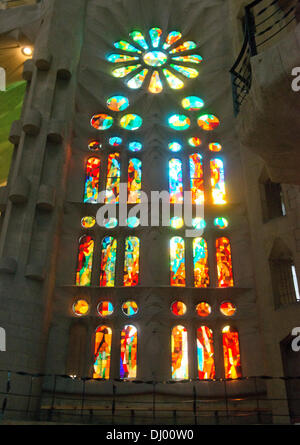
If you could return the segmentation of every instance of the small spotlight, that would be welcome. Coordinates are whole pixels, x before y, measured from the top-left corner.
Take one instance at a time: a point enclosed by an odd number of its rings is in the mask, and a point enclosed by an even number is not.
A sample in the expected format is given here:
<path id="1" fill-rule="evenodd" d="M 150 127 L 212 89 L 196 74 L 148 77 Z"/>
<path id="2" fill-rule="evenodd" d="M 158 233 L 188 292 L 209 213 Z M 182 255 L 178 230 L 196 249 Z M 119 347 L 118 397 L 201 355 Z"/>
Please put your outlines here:
<path id="1" fill-rule="evenodd" d="M 23 47 L 22 50 L 23 55 L 27 56 L 27 57 L 32 55 L 32 48 L 27 46 L 28 47 Z"/>

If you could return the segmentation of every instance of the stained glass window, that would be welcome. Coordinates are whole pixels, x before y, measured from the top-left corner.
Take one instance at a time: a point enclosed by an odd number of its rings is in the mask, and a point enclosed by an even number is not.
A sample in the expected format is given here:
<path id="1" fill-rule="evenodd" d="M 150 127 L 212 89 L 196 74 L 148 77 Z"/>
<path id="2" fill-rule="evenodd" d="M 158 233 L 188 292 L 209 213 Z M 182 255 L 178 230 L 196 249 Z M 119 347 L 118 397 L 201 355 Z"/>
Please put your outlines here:
<path id="1" fill-rule="evenodd" d="M 124 96 L 111 96 L 107 101 L 107 106 L 110 110 L 118 112 L 119 111 L 123 111 L 129 107 L 129 99 Z"/>
<path id="2" fill-rule="evenodd" d="M 193 138 L 189 138 L 188 142 L 190 146 L 195 147 L 197 147 L 201 145 L 202 143 L 201 139 L 198 137 L 191 137 Z"/>
<path id="3" fill-rule="evenodd" d="M 214 349 L 213 342 L 213 335 L 212 330 L 206 326 L 202 326 L 197 329 L 197 347 L 198 369 L 198 377 L 200 380 L 207 379 L 215 379 Z"/>
<path id="4" fill-rule="evenodd" d="M 78 300 L 73 306 L 73 311 L 76 315 L 81 316 L 83 316 L 87 314 L 89 310 L 89 304 L 84 300 Z"/>
<path id="5" fill-rule="evenodd" d="M 137 330 L 134 326 L 130 325 L 126 325 L 121 333 L 121 346 L 120 369 L 120 379 L 132 379 L 136 378 L 137 372 Z"/>
<path id="6" fill-rule="evenodd" d="M 142 123 L 143 121 L 141 117 L 135 114 L 127 114 L 122 117 L 120 121 L 120 125 L 125 129 L 130 131 L 134 131 L 138 129 L 142 126 Z"/>
<path id="7" fill-rule="evenodd" d="M 139 280 L 139 258 L 140 240 L 136 237 L 130 236 L 125 239 L 125 251 L 124 274 L 124 286 L 128 287 L 137 285 Z"/>
<path id="8" fill-rule="evenodd" d="M 140 225 L 140 221 L 139 218 L 135 217 L 129 217 L 127 220 L 127 226 L 130 228 L 135 228 L 139 226 Z"/>
<path id="9" fill-rule="evenodd" d="M 114 137 L 109 138 L 109 144 L 114 147 L 118 146 L 122 144 L 122 138 L 116 136 Z"/>
<path id="10" fill-rule="evenodd" d="M 216 240 L 216 258 L 217 262 L 218 282 L 218 287 L 230 287 L 234 285 L 233 280 L 232 260 L 231 253 L 231 248 L 229 240 L 225 237 L 221 237 Z"/>
<path id="11" fill-rule="evenodd" d="M 77 266 L 76 277 L 76 286 L 91 286 L 91 279 L 93 259 L 94 247 L 94 243 L 93 239 L 89 236 L 85 236 L 81 237 L 79 241 L 79 249 Z"/>
<path id="12" fill-rule="evenodd" d="M 110 327 L 104 326 L 99 326 L 96 331 L 95 341 L 94 358 L 94 371 L 93 378 L 98 379 L 109 379 L 110 370 L 111 354 L 112 331 Z"/>
<path id="13" fill-rule="evenodd" d="M 220 123 L 219 119 L 216 116 L 208 114 L 209 115 L 203 115 L 199 117 L 197 122 L 198 122 L 199 127 L 206 131 L 211 131 L 218 127 Z"/>
<path id="14" fill-rule="evenodd" d="M 172 303 L 171 308 L 172 313 L 177 316 L 181 316 L 185 314 L 187 310 L 186 304 L 181 301 L 176 301 Z"/>
<path id="15" fill-rule="evenodd" d="M 233 328 L 229 326 L 227 326 L 222 329 L 223 345 L 224 362 L 225 372 L 225 378 L 234 379 L 242 377 L 241 363 L 240 352 L 239 339 L 239 335 L 237 331 Z"/>
<path id="16" fill-rule="evenodd" d="M 141 160 L 134 158 L 133 158 L 129 160 L 128 173 L 128 203 L 140 203 L 141 178 L 142 174 L 142 164 Z"/>
<path id="17" fill-rule="evenodd" d="M 185 243 L 182 237 L 173 237 L 170 241 L 170 278 L 171 286 L 185 286 L 186 282 L 185 261 Z"/>
<path id="18" fill-rule="evenodd" d="M 180 131 L 185 130 L 189 128 L 191 123 L 190 119 L 186 116 L 184 115 L 174 114 L 168 118 L 168 123 L 171 128 L 175 130 Z"/>
<path id="19" fill-rule="evenodd" d="M 196 96 L 188 96 L 182 100 L 182 107 L 185 109 L 192 111 L 196 111 L 200 109 L 204 106 L 204 101 L 200 98 Z"/>
<path id="20" fill-rule="evenodd" d="M 204 302 L 201 302 L 196 306 L 196 310 L 197 314 L 201 317 L 206 317 L 210 315 L 211 313 L 211 307 L 208 303 Z"/>
<path id="21" fill-rule="evenodd" d="M 150 81 L 149 87 L 148 89 L 151 93 L 156 94 L 160 93 L 163 89 L 162 81 L 161 81 L 159 73 L 157 70 L 153 71 Z"/>
<path id="22" fill-rule="evenodd" d="M 98 304 L 97 309 L 98 313 L 101 317 L 105 317 L 110 316 L 113 312 L 114 308 L 112 303 L 108 301 L 103 301 Z"/>
<path id="23" fill-rule="evenodd" d="M 173 152 L 177 152 L 181 151 L 182 147 L 182 145 L 180 143 L 176 142 L 172 142 L 168 144 L 168 148 Z"/>
<path id="24" fill-rule="evenodd" d="M 214 219 L 214 226 L 218 228 L 219 229 L 226 229 L 228 227 L 229 223 L 227 219 L 223 217 L 218 217 Z"/>
<path id="25" fill-rule="evenodd" d="M 172 217 L 170 221 L 170 223 L 171 227 L 175 229 L 179 229 L 183 227 L 184 223 L 183 218 L 177 217 Z"/>
<path id="26" fill-rule="evenodd" d="M 236 306 L 232 303 L 228 301 L 227 302 L 223 302 L 220 307 L 220 310 L 222 314 L 229 317 L 233 316 L 236 312 Z"/>
<path id="27" fill-rule="evenodd" d="M 196 153 L 189 156 L 190 174 L 190 184 L 192 195 L 192 203 L 199 205 L 204 204 L 204 185 L 203 172 L 203 168 L 202 155 Z"/>
<path id="28" fill-rule="evenodd" d="M 100 158 L 92 157 L 88 159 L 86 167 L 85 187 L 84 192 L 84 203 L 97 203 L 98 193 L 99 180 L 100 172 Z"/>
<path id="29" fill-rule="evenodd" d="M 136 302 L 134 301 L 127 301 L 122 305 L 122 309 L 123 313 L 127 316 L 130 317 L 137 314 L 138 310 L 138 306 Z"/>
<path id="30" fill-rule="evenodd" d="M 117 240 L 112 237 L 107 236 L 103 239 L 102 243 L 101 258 L 100 283 L 100 286 L 105 287 L 113 287 L 115 284 L 115 272 L 116 258 L 117 244 Z"/>
<path id="31" fill-rule="evenodd" d="M 182 170 L 182 162 L 178 159 L 173 158 L 169 162 L 169 184 L 170 202 L 174 204 L 179 204 L 183 203 L 183 193 Z"/>
<path id="32" fill-rule="evenodd" d="M 97 114 L 99 115 L 94 115 L 91 120 L 91 126 L 98 130 L 108 130 L 113 124 L 113 118 L 110 116 L 106 114 Z"/>
<path id="33" fill-rule="evenodd" d="M 207 242 L 202 238 L 200 237 L 193 240 L 193 247 L 194 269 L 194 283 L 195 287 L 208 287 L 210 282 L 209 278 L 208 259 Z"/>
<path id="34" fill-rule="evenodd" d="M 119 203 L 119 194 L 120 172 L 120 153 L 113 153 L 109 155 L 108 160 L 107 181 L 105 202 L 108 204 Z"/>
<path id="35" fill-rule="evenodd" d="M 143 144 L 137 141 L 133 141 L 128 144 L 128 146 L 129 150 L 135 152 L 137 152 L 141 150 L 143 146 L 141 145 Z"/>
<path id="36" fill-rule="evenodd" d="M 209 146 L 209 150 L 214 152 L 218 152 L 222 150 L 222 148 L 221 144 L 217 143 L 210 143 Z"/>
<path id="37" fill-rule="evenodd" d="M 117 218 L 113 217 L 111 217 L 103 221 L 104 223 L 104 227 L 110 229 L 117 227 L 118 223 L 118 222 Z"/>
<path id="38" fill-rule="evenodd" d="M 81 218 L 81 224 L 83 228 L 88 229 L 95 227 L 96 221 L 95 217 L 88 216 Z"/>
<path id="39" fill-rule="evenodd" d="M 174 327 L 172 331 L 171 342 L 172 366 L 172 379 L 179 380 L 188 379 L 188 348 L 187 329 L 183 326 L 178 325 Z"/>
<path id="40" fill-rule="evenodd" d="M 92 140 L 88 145 L 89 150 L 93 151 L 97 151 L 102 148 L 102 146 L 101 142 L 100 142 L 96 140 Z"/>
<path id="41" fill-rule="evenodd" d="M 225 180 L 224 167 L 223 161 L 218 158 L 210 160 L 211 178 L 212 196 L 213 204 L 219 205 L 224 203 L 225 205 L 226 201 Z"/>

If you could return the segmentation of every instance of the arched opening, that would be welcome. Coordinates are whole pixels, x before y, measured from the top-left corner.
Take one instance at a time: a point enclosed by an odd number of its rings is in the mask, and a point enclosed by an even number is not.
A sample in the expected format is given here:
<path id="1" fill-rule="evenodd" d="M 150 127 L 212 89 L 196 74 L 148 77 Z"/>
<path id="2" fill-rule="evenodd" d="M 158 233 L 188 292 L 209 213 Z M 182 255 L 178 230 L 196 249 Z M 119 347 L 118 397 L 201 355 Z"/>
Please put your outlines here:
<path id="1" fill-rule="evenodd" d="M 99 326 L 96 331 L 95 337 L 94 360 L 94 373 L 92 377 L 102 379 L 109 379 L 110 373 L 111 353 L 112 331 L 110 327 L 104 326 Z"/>

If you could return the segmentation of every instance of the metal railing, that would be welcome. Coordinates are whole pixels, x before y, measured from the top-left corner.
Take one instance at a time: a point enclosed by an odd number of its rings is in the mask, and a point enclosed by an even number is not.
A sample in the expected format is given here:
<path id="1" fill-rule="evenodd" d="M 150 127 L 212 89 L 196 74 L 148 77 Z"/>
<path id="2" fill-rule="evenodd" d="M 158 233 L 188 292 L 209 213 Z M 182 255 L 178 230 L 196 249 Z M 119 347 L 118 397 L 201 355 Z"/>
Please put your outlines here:
<path id="1" fill-rule="evenodd" d="M 296 23 L 295 16 L 296 7 L 300 0 L 291 0 L 285 2 L 285 7 L 279 5 L 284 3 L 277 0 L 256 0 L 245 7 L 244 26 L 244 41 L 240 52 L 233 66 L 230 70 L 232 80 L 233 102 L 235 115 L 237 115 L 243 102 L 250 91 L 252 79 L 251 64 L 251 58 L 264 50 L 270 43 L 272 44 L 276 41 L 276 37 L 280 38 L 281 34 L 284 30 L 288 31 Z"/>
<path id="2" fill-rule="evenodd" d="M 296 381 L 296 390 L 300 388 L 300 377 L 294 378 L 258 376 L 241 378 L 234 380 L 224 379 L 184 381 L 180 382 L 130 381 L 111 380 L 107 381 L 89 378 L 74 378 L 64 375 L 47 375 L 16 372 L 0 371 L 0 422 L 7 420 L 12 421 L 20 420 L 62 423 L 81 423 L 110 425 L 117 424 L 160 425 L 205 424 L 270 424 L 284 421 L 295 423 L 300 420 L 300 400 L 297 396 L 297 390 L 292 399 L 280 398 L 269 398 L 267 394 L 267 383 L 288 385 Z M 295 410 L 291 416 L 284 407 L 292 403 Z M 279 409 L 273 409 L 276 404 Z"/>

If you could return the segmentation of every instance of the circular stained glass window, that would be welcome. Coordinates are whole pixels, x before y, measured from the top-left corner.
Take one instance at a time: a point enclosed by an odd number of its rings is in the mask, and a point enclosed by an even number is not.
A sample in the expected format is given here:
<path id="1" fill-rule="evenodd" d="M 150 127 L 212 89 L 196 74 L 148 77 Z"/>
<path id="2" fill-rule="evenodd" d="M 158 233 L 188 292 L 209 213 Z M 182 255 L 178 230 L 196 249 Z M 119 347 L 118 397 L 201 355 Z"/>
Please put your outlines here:
<path id="1" fill-rule="evenodd" d="M 88 229 L 89 229 L 95 226 L 96 221 L 95 217 L 90 216 L 86 216 L 81 219 L 81 224 L 83 228 Z"/>
<path id="2" fill-rule="evenodd" d="M 224 229 L 228 227 L 229 223 L 227 219 L 223 217 L 219 217 L 214 219 L 214 223 L 215 227 L 219 228 L 220 229 Z"/>
<path id="3" fill-rule="evenodd" d="M 143 146 L 142 147 L 142 143 L 135 141 L 133 141 L 128 144 L 128 146 L 129 150 L 135 152 L 137 152 L 141 150 Z"/>
<path id="4" fill-rule="evenodd" d="M 172 303 L 171 308 L 172 313 L 177 316 L 181 316 L 185 314 L 187 310 L 186 304 L 180 301 L 176 301 Z"/>
<path id="5" fill-rule="evenodd" d="M 73 312 L 78 316 L 83 316 L 87 314 L 89 310 L 89 304 L 84 300 L 79 300 L 73 304 Z"/>
<path id="6" fill-rule="evenodd" d="M 200 217 L 196 218 L 193 218 L 192 221 L 192 227 L 199 230 L 204 229 L 206 227 L 206 223 L 204 219 Z"/>
<path id="7" fill-rule="evenodd" d="M 116 147 L 114 146 L 118 146 L 122 144 L 122 138 L 118 137 L 112 137 L 109 139 L 109 143 L 110 145 Z"/>
<path id="8" fill-rule="evenodd" d="M 190 96 L 188 97 L 187 97 L 182 100 L 182 107 L 187 110 L 194 111 L 200 110 L 204 105 L 204 101 L 199 97 L 195 96 Z"/>
<path id="9" fill-rule="evenodd" d="M 190 120 L 187 116 L 183 115 L 175 114 L 168 118 L 168 123 L 171 128 L 175 130 L 180 131 L 188 129 L 190 126 Z"/>
<path id="10" fill-rule="evenodd" d="M 108 301 L 103 301 L 98 304 L 97 309 L 98 313 L 101 317 L 105 317 L 110 316 L 113 312 L 114 308 L 112 303 Z"/>
<path id="11" fill-rule="evenodd" d="M 223 302 L 220 307 L 220 310 L 223 315 L 230 317 L 234 315 L 236 311 L 236 307 L 233 303 L 229 302 Z"/>
<path id="12" fill-rule="evenodd" d="M 106 130 L 110 128 L 113 124 L 113 118 L 110 116 L 106 114 L 96 114 L 98 115 L 94 115 L 91 120 L 91 126 L 98 130 Z"/>
<path id="13" fill-rule="evenodd" d="M 220 123 L 219 119 L 216 116 L 208 114 L 207 115 L 203 115 L 199 117 L 197 122 L 199 127 L 206 131 L 211 131 L 218 127 Z"/>
<path id="14" fill-rule="evenodd" d="M 210 315 L 211 313 L 211 307 L 208 303 L 204 302 L 200 302 L 196 307 L 196 311 L 198 315 L 202 317 L 206 317 Z"/>
<path id="15" fill-rule="evenodd" d="M 136 314 L 137 314 L 138 310 L 138 306 L 136 302 L 134 301 L 126 301 L 122 306 L 122 310 L 125 315 L 130 317 Z"/>
<path id="16" fill-rule="evenodd" d="M 129 217 L 127 220 L 127 226 L 130 228 L 135 228 L 139 226 L 140 225 L 140 221 L 139 218 L 135 217 Z"/>
<path id="17" fill-rule="evenodd" d="M 125 115 L 121 118 L 120 123 L 121 127 L 122 127 L 127 130 L 133 131 L 139 129 L 142 125 L 143 120 L 142 119 L 141 117 L 135 114 L 129 114 Z"/>
<path id="18" fill-rule="evenodd" d="M 217 143 L 210 143 L 209 146 L 209 150 L 214 152 L 218 152 L 222 150 L 222 148 L 221 144 Z"/>
<path id="19" fill-rule="evenodd" d="M 148 53 L 147 51 L 143 57 L 145 64 L 150 65 L 148 66 L 158 67 L 162 66 L 166 63 L 168 58 L 166 54 L 164 52 L 160 51 L 149 51 Z"/>
<path id="20" fill-rule="evenodd" d="M 201 139 L 198 137 L 193 137 L 188 140 L 189 145 L 193 147 L 197 147 L 201 145 L 202 143 Z"/>
<path id="21" fill-rule="evenodd" d="M 183 227 L 184 223 L 183 218 L 177 217 L 172 217 L 170 221 L 170 223 L 171 227 L 175 229 L 179 229 Z"/>
<path id="22" fill-rule="evenodd" d="M 113 218 L 110 218 L 104 221 L 104 227 L 109 229 L 117 227 L 118 223 L 117 218 L 111 217 Z"/>
<path id="23" fill-rule="evenodd" d="M 124 96 L 111 96 L 107 101 L 107 106 L 110 110 L 118 112 L 119 111 L 123 111 L 128 108 L 129 104 L 129 100 Z"/>
<path id="24" fill-rule="evenodd" d="M 96 151 L 102 148 L 102 144 L 98 141 L 94 140 L 92 141 L 88 144 L 88 146 L 89 150 L 94 151 Z"/>
<path id="25" fill-rule="evenodd" d="M 182 145 L 180 143 L 176 142 L 172 142 L 168 144 L 168 148 L 173 152 L 178 152 L 182 149 Z"/>

